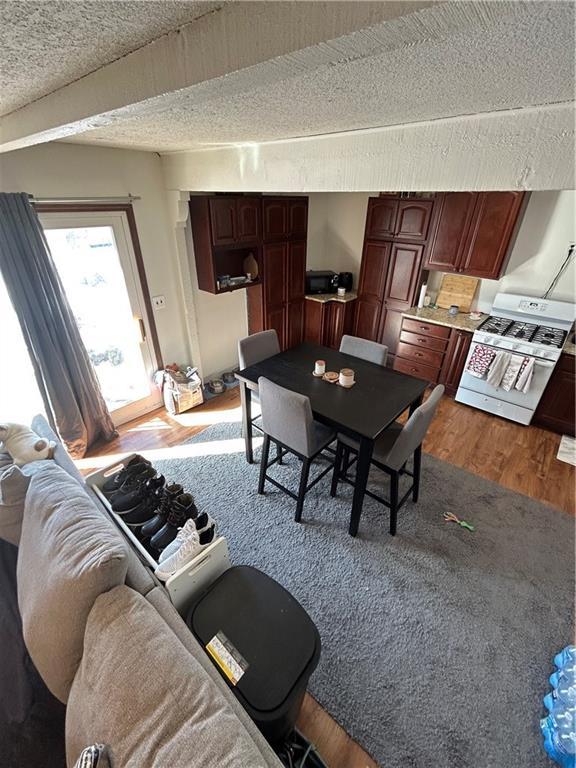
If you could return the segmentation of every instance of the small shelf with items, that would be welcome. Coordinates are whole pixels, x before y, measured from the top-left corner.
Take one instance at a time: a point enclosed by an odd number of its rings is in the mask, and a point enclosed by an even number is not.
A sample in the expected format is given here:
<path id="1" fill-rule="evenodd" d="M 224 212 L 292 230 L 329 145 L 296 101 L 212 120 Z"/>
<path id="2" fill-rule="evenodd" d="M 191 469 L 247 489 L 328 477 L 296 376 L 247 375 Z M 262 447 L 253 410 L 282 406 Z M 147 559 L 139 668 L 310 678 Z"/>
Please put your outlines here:
<path id="1" fill-rule="evenodd" d="M 244 288 L 260 283 L 260 260 L 259 247 L 251 247 L 215 248 L 213 252 L 213 264 L 215 284 L 215 293 L 224 293 Z"/>

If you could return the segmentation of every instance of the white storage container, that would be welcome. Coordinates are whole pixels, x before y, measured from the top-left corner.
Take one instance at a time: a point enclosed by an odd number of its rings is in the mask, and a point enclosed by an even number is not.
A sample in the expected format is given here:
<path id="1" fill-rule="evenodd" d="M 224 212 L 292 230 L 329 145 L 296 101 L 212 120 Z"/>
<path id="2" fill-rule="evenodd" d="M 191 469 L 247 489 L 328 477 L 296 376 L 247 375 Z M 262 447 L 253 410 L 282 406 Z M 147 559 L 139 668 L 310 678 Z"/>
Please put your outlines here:
<path id="1" fill-rule="evenodd" d="M 225 538 L 220 536 L 200 552 L 198 556 L 172 575 L 165 583 L 157 582 L 165 587 L 173 604 L 181 615 L 185 617 L 192 600 L 201 593 L 230 566 L 227 544 Z M 109 477 L 127 464 L 137 454 L 129 454 L 121 460 L 87 476 L 86 481 L 110 517 L 124 535 L 145 566 L 154 571 L 158 563 L 137 538 L 131 528 L 124 523 L 121 517 L 113 511 L 109 501 L 100 489 Z"/>

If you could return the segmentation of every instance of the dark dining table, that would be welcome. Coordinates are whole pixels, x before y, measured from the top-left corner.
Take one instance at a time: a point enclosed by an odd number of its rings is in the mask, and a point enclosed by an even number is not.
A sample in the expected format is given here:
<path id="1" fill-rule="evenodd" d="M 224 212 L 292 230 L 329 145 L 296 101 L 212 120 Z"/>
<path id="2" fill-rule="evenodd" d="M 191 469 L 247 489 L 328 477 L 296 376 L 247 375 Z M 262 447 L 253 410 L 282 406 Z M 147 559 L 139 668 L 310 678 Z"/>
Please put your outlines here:
<path id="1" fill-rule="evenodd" d="M 258 378 L 264 377 L 281 386 L 309 397 L 314 418 L 324 424 L 355 439 L 359 444 L 359 449 L 349 531 L 352 536 L 357 535 L 374 443 L 383 432 L 408 408 L 411 413 L 421 404 L 428 382 L 329 348 L 308 343 L 303 343 L 248 367 L 235 374 L 240 383 L 246 456 L 248 462 L 253 464 L 251 392 L 258 389 Z M 348 389 L 313 376 L 315 361 L 321 359 L 326 361 L 326 371 L 338 372 L 343 368 L 351 368 L 355 373 L 355 385 Z"/>

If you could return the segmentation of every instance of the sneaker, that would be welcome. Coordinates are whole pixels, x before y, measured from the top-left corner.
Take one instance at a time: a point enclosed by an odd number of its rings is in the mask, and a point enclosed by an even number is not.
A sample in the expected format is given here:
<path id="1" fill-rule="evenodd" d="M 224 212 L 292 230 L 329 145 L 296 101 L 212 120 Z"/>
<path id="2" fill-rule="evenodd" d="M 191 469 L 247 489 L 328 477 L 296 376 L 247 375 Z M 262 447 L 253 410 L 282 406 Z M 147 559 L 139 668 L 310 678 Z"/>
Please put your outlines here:
<path id="1" fill-rule="evenodd" d="M 166 522 L 172 503 L 177 497 L 183 493 L 183 487 L 179 484 L 170 484 L 164 486 L 159 493 L 160 497 L 159 505 L 155 515 L 143 526 L 140 533 L 140 537 L 143 541 L 149 539 L 163 527 Z"/>
<path id="2" fill-rule="evenodd" d="M 165 524 L 151 539 L 150 543 L 153 548 L 160 553 L 169 543 L 175 539 L 179 528 L 183 527 L 186 521 L 191 518 L 195 518 L 198 513 L 192 494 L 183 493 L 173 501 Z"/>
<path id="3" fill-rule="evenodd" d="M 151 487 L 148 492 L 134 508 L 126 512 L 117 513 L 124 523 L 132 528 L 139 528 L 154 518 L 161 502 L 161 489 L 156 489 Z"/>
<path id="4" fill-rule="evenodd" d="M 168 557 L 174 554 L 183 542 L 192 531 L 197 531 L 196 522 L 192 517 L 191 519 L 187 520 L 183 527 L 179 529 L 174 540 L 167 545 L 160 554 L 157 562 L 161 563 Z"/>
<path id="5" fill-rule="evenodd" d="M 164 475 L 156 476 L 156 470 L 150 466 L 137 475 L 128 479 L 114 495 L 111 499 L 111 505 L 113 510 L 118 513 L 124 513 L 132 510 L 146 497 L 153 491 L 159 490 L 165 483 Z"/>
<path id="6" fill-rule="evenodd" d="M 140 455 L 136 455 L 122 468 L 106 480 L 101 489 L 105 496 L 109 497 L 121 488 L 123 483 L 131 476 L 136 475 L 150 465 L 149 461 Z"/>
<path id="7" fill-rule="evenodd" d="M 196 517 L 195 522 L 196 528 L 199 534 L 201 534 L 206 530 L 212 527 L 215 527 L 215 522 L 208 513 L 204 512 Z"/>
<path id="8" fill-rule="evenodd" d="M 155 574 L 160 580 L 165 581 L 175 573 L 196 558 L 204 548 L 208 546 L 214 540 L 215 534 L 214 526 L 199 534 L 195 527 L 190 526 L 178 549 L 171 555 L 163 560 L 155 570 Z"/>

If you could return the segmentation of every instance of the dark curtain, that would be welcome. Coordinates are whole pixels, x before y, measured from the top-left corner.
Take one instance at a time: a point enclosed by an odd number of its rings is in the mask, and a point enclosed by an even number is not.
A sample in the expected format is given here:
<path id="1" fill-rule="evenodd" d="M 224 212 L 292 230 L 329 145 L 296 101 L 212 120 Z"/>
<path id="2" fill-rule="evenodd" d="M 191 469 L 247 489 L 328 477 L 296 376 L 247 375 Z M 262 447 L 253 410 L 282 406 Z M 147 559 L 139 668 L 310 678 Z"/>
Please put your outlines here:
<path id="1" fill-rule="evenodd" d="M 0 270 L 19 321 L 45 405 L 47 416 L 66 444 L 71 455 L 76 458 L 83 456 L 89 446 L 98 439 L 111 440 L 116 433 L 96 377 L 49 250 L 47 242 L 36 212 L 25 193 L 0 193 Z"/>

